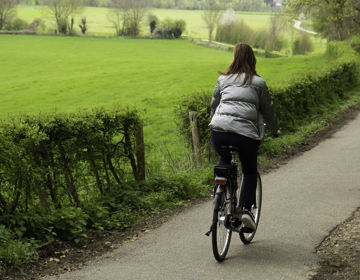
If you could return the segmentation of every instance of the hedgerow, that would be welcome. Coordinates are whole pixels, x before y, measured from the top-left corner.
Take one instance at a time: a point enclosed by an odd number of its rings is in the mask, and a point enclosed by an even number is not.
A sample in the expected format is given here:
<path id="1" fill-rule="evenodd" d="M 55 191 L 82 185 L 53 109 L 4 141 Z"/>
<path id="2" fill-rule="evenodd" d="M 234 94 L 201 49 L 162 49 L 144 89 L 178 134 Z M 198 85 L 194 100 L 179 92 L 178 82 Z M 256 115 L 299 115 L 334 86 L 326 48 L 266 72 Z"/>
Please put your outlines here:
<path id="1" fill-rule="evenodd" d="M 81 244 L 87 241 L 87 230 L 123 229 L 139 221 L 145 216 L 169 208 L 176 203 L 206 194 L 208 190 L 206 183 L 210 177 L 209 172 L 203 171 L 189 175 L 186 171 L 168 174 L 151 174 L 144 180 L 142 171 L 145 167 L 141 162 L 144 143 L 138 140 L 142 119 L 136 110 L 119 109 L 108 111 L 97 109 L 92 111 L 69 114 L 47 114 L 35 116 L 23 116 L 0 121 L 0 236 L 0 267 L 13 266 L 17 267 L 36 258 L 36 244 L 46 244 L 57 238 Z"/>
<path id="2" fill-rule="evenodd" d="M 127 174 L 133 174 L 135 180 L 139 179 L 139 165 L 135 135 L 142 122 L 136 111 L 120 110 L 109 112 L 102 110 L 95 110 L 91 112 L 64 115 L 60 114 L 32 116 L 24 116 L 17 118 L 11 118 L 0 122 L 0 182 L 2 187 L 0 191 L 0 214 L 10 214 L 36 209 L 60 208 L 64 206 L 79 206 L 83 200 L 82 193 L 97 193 L 102 195 L 109 191 L 115 183 L 121 183 L 123 177 Z"/>

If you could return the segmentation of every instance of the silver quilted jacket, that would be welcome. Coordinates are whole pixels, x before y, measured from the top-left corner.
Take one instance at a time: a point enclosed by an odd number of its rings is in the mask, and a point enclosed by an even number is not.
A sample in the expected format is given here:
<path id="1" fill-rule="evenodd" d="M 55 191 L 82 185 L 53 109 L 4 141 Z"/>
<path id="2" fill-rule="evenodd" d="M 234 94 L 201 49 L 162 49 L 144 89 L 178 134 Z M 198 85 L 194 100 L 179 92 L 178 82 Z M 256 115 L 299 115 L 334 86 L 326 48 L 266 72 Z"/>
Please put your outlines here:
<path id="1" fill-rule="evenodd" d="M 263 78 L 255 75 L 249 85 L 245 86 L 241 86 L 242 82 L 244 78 L 244 74 L 239 75 L 236 74 L 232 75 L 221 75 L 218 80 L 214 90 L 213 97 L 211 103 L 211 121 L 209 125 L 212 130 L 224 132 L 233 132 L 250 138 L 256 140 L 263 140 L 264 136 L 264 122 L 266 123 L 266 127 L 271 133 L 275 134 L 278 129 L 276 118 L 267 86 Z"/>

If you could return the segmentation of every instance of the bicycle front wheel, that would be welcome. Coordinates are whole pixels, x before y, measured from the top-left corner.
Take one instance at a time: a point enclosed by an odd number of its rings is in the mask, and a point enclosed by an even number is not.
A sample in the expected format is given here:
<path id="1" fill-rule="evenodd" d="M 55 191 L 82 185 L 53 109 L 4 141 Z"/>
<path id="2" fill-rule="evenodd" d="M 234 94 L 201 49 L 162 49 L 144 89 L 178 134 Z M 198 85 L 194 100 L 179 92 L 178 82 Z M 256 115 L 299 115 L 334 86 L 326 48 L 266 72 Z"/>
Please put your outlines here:
<path id="1" fill-rule="evenodd" d="M 251 211 L 254 217 L 255 222 L 257 227 L 258 226 L 260 218 L 261 207 L 262 203 L 262 187 L 261 178 L 259 174 L 258 173 L 257 180 L 256 193 L 255 204 L 252 206 Z M 246 245 L 250 243 L 253 239 L 255 235 L 256 231 L 249 233 L 245 232 L 244 230 L 240 230 L 240 231 L 239 235 L 242 242 Z"/>
<path id="2" fill-rule="evenodd" d="M 225 192 L 215 194 L 215 201 L 218 200 L 215 204 L 213 215 L 212 236 L 212 245 L 213 253 L 215 258 L 218 262 L 222 262 L 225 258 L 229 248 L 231 239 L 232 231 L 225 226 L 228 222 L 228 218 L 226 214 L 226 205 Z"/>

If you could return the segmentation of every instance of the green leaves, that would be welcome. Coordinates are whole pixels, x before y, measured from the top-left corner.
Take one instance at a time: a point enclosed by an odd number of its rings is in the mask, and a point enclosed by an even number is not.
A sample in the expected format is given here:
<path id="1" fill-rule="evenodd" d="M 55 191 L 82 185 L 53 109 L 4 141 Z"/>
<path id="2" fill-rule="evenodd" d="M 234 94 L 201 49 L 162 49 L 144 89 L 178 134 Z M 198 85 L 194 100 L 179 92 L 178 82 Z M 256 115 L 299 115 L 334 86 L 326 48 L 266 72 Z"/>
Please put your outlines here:
<path id="1" fill-rule="evenodd" d="M 79 206 L 84 198 L 83 192 L 104 194 L 115 183 L 119 183 L 119 179 L 125 174 L 132 174 L 132 169 L 137 168 L 136 163 L 130 162 L 135 156 L 137 147 L 135 139 L 135 134 L 141 122 L 137 112 L 126 109 L 119 108 L 112 111 L 106 111 L 101 109 L 73 114 L 61 114 L 30 116 L 24 116 L 14 119 L 0 121 L 0 213 L 26 212 L 30 209 L 48 209 L 52 207 L 71 206 L 69 205 Z"/>
<path id="2" fill-rule="evenodd" d="M 23 263 L 31 262 L 36 256 L 36 251 L 32 248 L 32 244 L 28 242 L 16 239 L 13 233 L 2 225 L 0 225 L 0 271 L 3 266 L 12 266 L 19 269 Z"/>
<path id="3" fill-rule="evenodd" d="M 289 10 L 297 13 L 311 11 L 311 15 L 313 19 L 313 24 L 315 31 L 319 32 L 322 36 L 332 40 L 344 40 L 355 34 L 359 33 L 360 29 L 360 22 L 358 19 L 360 15 L 360 5 L 358 0 L 330 0 L 326 1 L 320 0 L 287 0 L 285 3 Z"/>
<path id="4" fill-rule="evenodd" d="M 57 237 L 67 240 L 73 241 L 78 244 L 79 243 L 83 243 L 87 237 L 85 233 L 86 228 L 87 224 L 88 216 L 81 208 L 68 207 L 61 209 L 57 209 L 51 212 L 49 216 L 51 220 L 51 222 L 54 227 L 53 231 L 55 232 Z"/>

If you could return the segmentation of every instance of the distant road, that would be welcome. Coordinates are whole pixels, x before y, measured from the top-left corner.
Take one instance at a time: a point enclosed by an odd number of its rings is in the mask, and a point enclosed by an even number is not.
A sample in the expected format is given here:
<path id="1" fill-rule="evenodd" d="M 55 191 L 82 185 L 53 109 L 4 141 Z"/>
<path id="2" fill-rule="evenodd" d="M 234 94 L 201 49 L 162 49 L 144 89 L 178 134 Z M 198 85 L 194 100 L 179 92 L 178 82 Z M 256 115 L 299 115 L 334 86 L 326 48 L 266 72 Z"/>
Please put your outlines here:
<path id="1" fill-rule="evenodd" d="M 233 47 L 236 46 L 231 44 L 215 41 L 213 40 L 212 43 L 213 43 L 227 47 Z M 209 42 L 209 39 L 200 39 L 205 42 Z"/>
<path id="2" fill-rule="evenodd" d="M 318 266 L 319 260 L 315 253 L 315 249 L 334 227 L 350 216 L 360 204 L 360 115 L 348 124 L 330 138 L 322 142 L 313 149 L 302 154 L 275 170 L 262 176 L 263 182 L 263 206 L 259 229 L 252 244 L 246 246 L 241 243 L 238 237 L 234 233 L 227 259 L 220 265 L 213 259 L 211 248 L 211 239 L 203 234 L 210 228 L 212 203 L 208 202 L 193 207 L 174 217 L 157 229 L 147 233 L 136 241 L 127 243 L 110 253 L 91 261 L 81 269 L 58 276 L 47 277 L 46 280 L 60 279 L 65 280 L 211 280 L 231 279 L 248 280 L 293 280 L 308 279 Z"/>
<path id="3" fill-rule="evenodd" d="M 317 34 L 316 32 L 305 29 L 301 27 L 301 21 L 297 20 L 294 19 L 294 28 L 298 29 L 298 30 L 306 32 L 312 34 Z"/>

